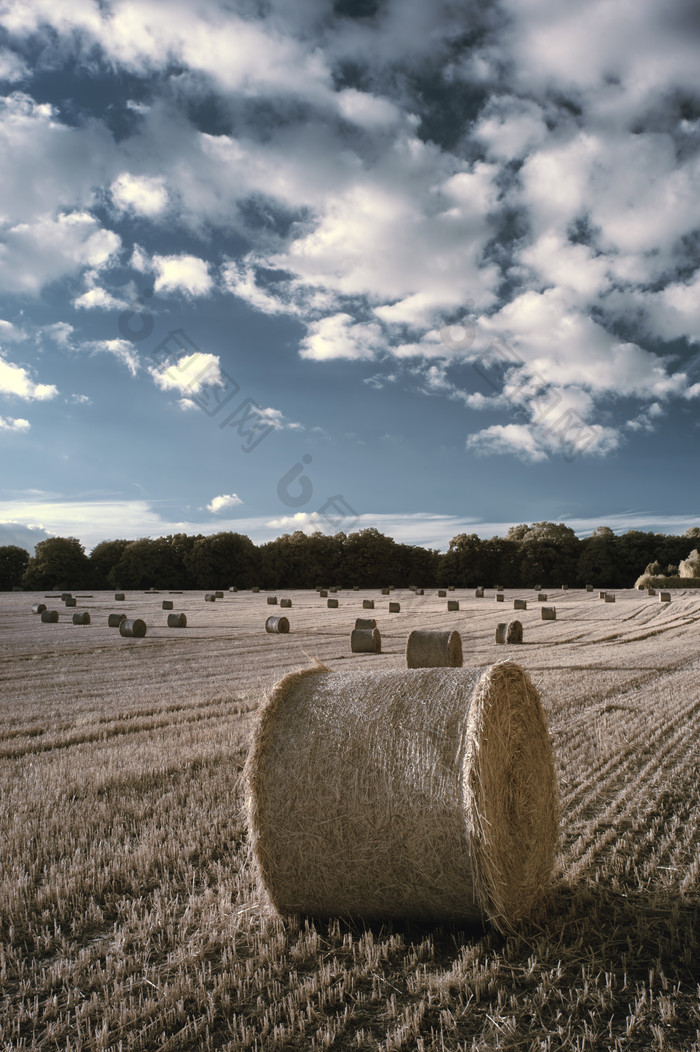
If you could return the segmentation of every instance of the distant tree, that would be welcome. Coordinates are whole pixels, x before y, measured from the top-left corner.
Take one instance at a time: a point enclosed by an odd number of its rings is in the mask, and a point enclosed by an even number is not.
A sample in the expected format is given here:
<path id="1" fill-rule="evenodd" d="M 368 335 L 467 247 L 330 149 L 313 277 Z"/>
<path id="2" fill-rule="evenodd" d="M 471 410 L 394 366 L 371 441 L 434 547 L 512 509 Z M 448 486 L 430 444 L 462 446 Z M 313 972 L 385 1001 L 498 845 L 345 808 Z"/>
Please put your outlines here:
<path id="1" fill-rule="evenodd" d="M 21 586 L 23 577 L 30 560 L 29 552 L 15 545 L 0 546 L 0 591 L 10 591 L 15 588 Z"/>
<path id="2" fill-rule="evenodd" d="M 147 588 L 152 587 L 168 589 L 182 586 L 185 570 L 180 555 L 167 538 L 143 538 L 128 543 L 118 561 L 106 575 L 111 588 Z"/>
<path id="3" fill-rule="evenodd" d="M 376 587 L 393 583 L 392 578 L 396 568 L 395 553 L 396 543 L 393 539 L 382 534 L 376 528 L 367 528 L 347 535 L 343 548 L 341 571 L 343 581 L 352 586 L 358 584 L 362 587 Z"/>
<path id="4" fill-rule="evenodd" d="M 581 544 L 573 529 L 562 523 L 544 521 L 533 523 L 521 536 L 519 558 L 519 582 L 530 587 L 537 583 L 549 586 L 558 586 L 564 583 L 577 583 L 577 570 Z"/>
<path id="5" fill-rule="evenodd" d="M 90 567 L 90 587 L 98 590 L 107 589 L 114 586 L 110 574 L 121 558 L 125 549 L 131 542 L 125 539 L 102 541 L 92 549 L 89 557 Z"/>
<path id="6" fill-rule="evenodd" d="M 619 586 L 618 573 L 616 562 L 616 536 L 613 530 L 606 526 L 595 527 L 590 537 L 580 540 L 580 552 L 577 564 L 577 582 L 583 584 L 591 583 L 611 587 Z"/>
<path id="7" fill-rule="evenodd" d="M 248 588 L 257 584 L 261 575 L 261 555 L 259 550 L 247 536 L 233 532 L 222 532 L 214 535 L 202 537 L 196 540 L 189 553 L 184 557 L 185 567 L 195 587 L 209 589 L 225 588 L 231 585 Z"/>
<path id="8" fill-rule="evenodd" d="M 78 539 L 57 537 L 41 541 L 36 545 L 34 557 L 30 559 L 22 580 L 23 586 L 29 590 L 49 589 L 54 590 L 66 590 L 86 587 L 90 578 L 90 563 L 83 546 Z"/>
<path id="9" fill-rule="evenodd" d="M 463 533 L 457 535 L 450 540 L 447 552 L 441 557 L 438 570 L 438 583 L 446 585 L 452 584 L 459 587 L 472 587 L 491 583 L 493 573 L 487 551 L 487 542 L 474 533 L 468 534 Z"/>

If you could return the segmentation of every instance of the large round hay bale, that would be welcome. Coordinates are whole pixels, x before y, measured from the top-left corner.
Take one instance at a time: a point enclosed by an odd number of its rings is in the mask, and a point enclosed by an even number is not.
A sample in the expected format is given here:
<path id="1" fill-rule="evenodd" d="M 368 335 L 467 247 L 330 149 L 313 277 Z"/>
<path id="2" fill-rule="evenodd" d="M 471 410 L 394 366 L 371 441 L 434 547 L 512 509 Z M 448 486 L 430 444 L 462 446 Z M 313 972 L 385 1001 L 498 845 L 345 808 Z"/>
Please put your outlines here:
<path id="1" fill-rule="evenodd" d="M 389 602 L 389 613 L 396 613 L 400 612 L 400 602 Z"/>
<path id="2" fill-rule="evenodd" d="M 125 601 L 125 594 L 123 593 L 115 593 L 114 598 L 115 601 Z"/>
<path id="3" fill-rule="evenodd" d="M 90 613 L 86 611 L 81 613 L 74 613 L 72 619 L 73 625 L 90 625 L 91 621 Z"/>
<path id="4" fill-rule="evenodd" d="M 479 598 L 483 598 L 484 596 L 484 588 L 482 587 L 478 587 L 475 591 L 475 597 Z"/>
<path id="5" fill-rule="evenodd" d="M 211 593 L 207 593 L 209 594 L 205 594 L 204 599 L 205 602 L 209 602 L 213 603 L 216 602 L 216 596 Z"/>
<path id="6" fill-rule="evenodd" d="M 238 590 L 237 586 L 230 586 L 228 590 L 230 592 L 234 592 L 235 594 Z"/>
<path id="7" fill-rule="evenodd" d="M 362 618 L 357 618 L 355 622 L 355 629 L 373 629 L 377 627 L 376 619 Z"/>
<path id="8" fill-rule="evenodd" d="M 223 590 L 216 590 L 214 594 L 217 599 L 222 599 L 224 598 L 224 594 Z"/>
<path id="9" fill-rule="evenodd" d="M 671 593 L 668 591 L 659 591 L 659 602 L 671 602 Z"/>
<path id="10" fill-rule="evenodd" d="M 509 623 L 506 635 L 506 644 L 522 644 L 523 640 L 523 628 L 521 623 L 519 620 L 515 620 Z"/>
<path id="11" fill-rule="evenodd" d="M 282 598 L 279 604 L 281 608 L 292 608 L 292 600 L 289 598 Z"/>
<path id="12" fill-rule="evenodd" d="M 548 601 L 548 596 L 546 593 L 540 592 L 537 597 L 539 602 L 544 602 Z"/>
<path id="13" fill-rule="evenodd" d="M 460 605 L 458 600 L 447 600 L 447 608 L 448 612 L 452 612 L 460 610 Z"/>
<path id="14" fill-rule="evenodd" d="M 607 603 L 615 603 L 616 599 L 616 598 L 615 594 L 610 593 L 606 593 L 605 596 L 604 601 Z"/>
<path id="15" fill-rule="evenodd" d="M 69 608 L 76 607 L 77 605 L 77 599 L 72 597 L 65 600 L 65 606 Z"/>
<path id="16" fill-rule="evenodd" d="M 382 588 L 380 593 L 384 596 L 388 596 L 390 593 L 390 588 Z"/>
<path id="17" fill-rule="evenodd" d="M 428 629 L 415 629 L 409 635 L 406 647 L 406 657 L 407 667 L 411 669 L 422 668 L 448 667 L 457 668 L 462 666 L 463 660 L 461 636 L 454 630 Z"/>
<path id="18" fill-rule="evenodd" d="M 374 609 L 374 600 L 370 600 L 366 599 L 367 600 L 363 600 L 363 609 Z"/>
<path id="19" fill-rule="evenodd" d="M 173 613 L 168 615 L 167 622 L 167 626 L 171 628 L 183 628 L 187 626 L 187 619 L 185 613 L 179 613 L 177 614 Z"/>
<path id="20" fill-rule="evenodd" d="M 58 611 L 54 610 L 44 610 L 41 614 L 41 623 L 55 623 L 59 621 L 59 616 Z"/>
<path id="21" fill-rule="evenodd" d="M 40 615 L 47 609 L 46 604 L 42 603 L 37 603 L 32 606 L 32 613 Z"/>
<path id="22" fill-rule="evenodd" d="M 502 591 L 501 592 L 497 592 L 495 596 L 495 600 L 498 602 L 503 602 L 504 600 L 504 595 Z"/>
<path id="23" fill-rule="evenodd" d="M 142 638 L 146 636 L 147 632 L 147 624 L 141 619 L 137 618 L 135 619 L 124 619 L 119 625 L 119 631 L 121 636 L 129 638 Z"/>
<path id="24" fill-rule="evenodd" d="M 599 591 L 598 595 L 599 599 L 605 599 L 605 597 L 607 593 L 604 591 Z"/>
<path id="25" fill-rule="evenodd" d="M 249 837 L 260 887 L 271 907 L 283 915 L 343 916 L 377 920 L 409 918 L 425 922 L 481 923 L 487 919 L 504 932 L 513 928 L 537 907 L 550 877 L 558 835 L 558 791 L 546 719 L 537 690 L 524 670 L 512 662 L 502 662 L 485 669 L 433 669 L 369 672 L 357 669 L 333 673 L 321 666 L 288 675 L 275 687 L 259 717 L 245 769 L 245 799 Z"/>
<path id="26" fill-rule="evenodd" d="M 319 597 L 323 598 L 327 598 L 328 596 L 328 590 L 323 588 L 319 590 Z"/>
<path id="27" fill-rule="evenodd" d="M 277 605 L 278 603 L 278 597 L 276 596 L 268 596 L 267 599 L 267 605 Z"/>
<path id="28" fill-rule="evenodd" d="M 534 586 L 534 590 L 539 592 L 540 591 L 542 587 L 541 584 L 537 584 Z"/>
<path id="29" fill-rule="evenodd" d="M 541 620 L 556 620 L 556 607 L 547 607 L 543 606 L 541 609 Z"/>
<path id="30" fill-rule="evenodd" d="M 112 613 L 108 615 L 108 626 L 118 628 L 123 621 L 126 620 L 126 614 L 118 613 Z"/>
<path id="31" fill-rule="evenodd" d="M 381 635 L 377 628 L 356 629 L 351 632 L 351 653 L 381 653 Z"/>
<path id="32" fill-rule="evenodd" d="M 495 634 L 495 642 L 498 644 L 505 644 L 506 640 L 507 629 L 508 627 L 506 622 L 497 624 Z"/>
<path id="33" fill-rule="evenodd" d="M 520 599 L 514 599 L 514 610 L 527 610 L 527 601 Z"/>
<path id="34" fill-rule="evenodd" d="M 327 598 L 327 607 L 331 609 L 339 609 L 339 600 L 336 598 Z"/>
<path id="35" fill-rule="evenodd" d="M 446 598 L 447 594 L 447 590 L 438 590 L 438 594 L 437 592 L 438 597 L 442 598 Z"/>
<path id="36" fill-rule="evenodd" d="M 289 620 L 284 616 L 273 616 L 268 617 L 265 624 L 266 633 L 285 634 L 289 633 Z"/>
<path id="37" fill-rule="evenodd" d="M 174 606 L 174 602 L 170 600 L 163 600 L 162 603 L 162 610 L 173 610 Z"/>

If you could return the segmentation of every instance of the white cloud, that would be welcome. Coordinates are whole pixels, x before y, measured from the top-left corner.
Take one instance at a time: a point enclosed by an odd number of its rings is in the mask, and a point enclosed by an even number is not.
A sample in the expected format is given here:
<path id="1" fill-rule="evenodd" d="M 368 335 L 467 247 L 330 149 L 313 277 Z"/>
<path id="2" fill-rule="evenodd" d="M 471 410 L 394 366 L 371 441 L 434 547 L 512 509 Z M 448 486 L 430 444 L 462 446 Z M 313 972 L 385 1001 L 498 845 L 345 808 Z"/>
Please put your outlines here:
<path id="1" fill-rule="evenodd" d="M 125 365 L 132 376 L 136 376 L 138 372 L 140 364 L 138 355 L 130 341 L 118 338 L 108 340 L 90 341 L 84 345 L 96 353 L 107 353 L 112 355 Z"/>
<path id="2" fill-rule="evenodd" d="M 73 300 L 73 306 L 78 309 L 126 310 L 129 305 L 126 301 L 116 298 L 103 288 L 99 287 L 93 287 Z"/>
<path id="3" fill-rule="evenodd" d="M 223 494 L 213 498 L 210 503 L 206 506 L 209 511 L 213 513 L 217 513 L 230 510 L 236 506 L 244 503 L 239 496 L 235 494 Z"/>
<path id="4" fill-rule="evenodd" d="M 295 315 L 300 312 L 299 307 L 288 298 L 284 299 L 265 290 L 258 285 L 254 266 L 250 262 L 238 263 L 234 260 L 229 260 L 222 268 L 221 273 L 224 286 L 229 292 L 248 303 L 254 308 L 265 314 L 274 315 L 283 313 Z"/>
<path id="5" fill-rule="evenodd" d="M 168 256 L 154 255 L 152 265 L 156 273 L 155 291 L 165 293 L 179 291 L 194 297 L 206 295 L 213 289 L 213 280 L 209 273 L 207 262 L 197 257 L 183 254 L 176 256 Z"/>
<path id="6" fill-rule="evenodd" d="M 158 216 L 166 209 L 168 202 L 168 195 L 164 179 L 159 176 L 134 175 L 128 172 L 123 172 L 112 183 L 110 188 L 113 200 L 119 209 L 131 211 L 138 215 L 142 215 L 151 218 Z"/>
<path id="7" fill-rule="evenodd" d="M 30 74 L 29 68 L 21 57 L 15 53 L 5 48 L 0 49 L 0 80 L 4 80 L 12 83 L 23 79 Z"/>
<path id="8" fill-rule="evenodd" d="M 308 333 L 301 345 L 301 357 L 318 361 L 330 360 L 339 358 L 356 359 L 371 358 L 384 347 L 384 342 L 380 326 L 376 323 L 356 323 L 348 313 L 340 313 L 309 324 Z"/>
<path id="9" fill-rule="evenodd" d="M 17 365 L 0 358 L 0 394 L 9 395 L 29 401 L 36 400 L 41 401 L 53 398 L 58 394 L 58 388 L 52 384 L 37 384 L 31 379 L 28 371 L 25 367 Z"/>
<path id="10" fill-rule="evenodd" d="M 44 285 L 67 275 L 74 274 L 84 267 L 101 267 L 119 250 L 121 242 L 117 233 L 103 229 L 94 217 L 84 212 L 71 212 L 54 217 L 46 214 L 38 217 L 32 222 L 22 223 L 0 230 L 0 279 L 5 290 L 36 294 Z"/>
<path id="11" fill-rule="evenodd" d="M 23 418 L 9 418 L 0 416 L 0 431 L 6 431 L 25 432 L 29 430 L 31 425 L 30 425 L 29 421 Z"/>
<path id="12" fill-rule="evenodd" d="M 309 513 L 303 512 L 299 512 L 292 515 L 270 519 L 265 521 L 266 526 L 282 532 L 291 532 L 300 531 L 308 535 L 318 532 L 323 532 L 323 527 L 327 525 L 324 519 L 316 512 Z"/>
<path id="13" fill-rule="evenodd" d="M 218 356 L 197 351 L 191 354 L 181 356 L 175 365 L 150 366 L 148 370 L 157 386 L 164 391 L 172 390 L 187 394 L 199 394 L 204 387 L 220 387 L 226 385 L 221 373 L 220 360 Z M 192 408 L 188 405 L 182 408 Z"/>

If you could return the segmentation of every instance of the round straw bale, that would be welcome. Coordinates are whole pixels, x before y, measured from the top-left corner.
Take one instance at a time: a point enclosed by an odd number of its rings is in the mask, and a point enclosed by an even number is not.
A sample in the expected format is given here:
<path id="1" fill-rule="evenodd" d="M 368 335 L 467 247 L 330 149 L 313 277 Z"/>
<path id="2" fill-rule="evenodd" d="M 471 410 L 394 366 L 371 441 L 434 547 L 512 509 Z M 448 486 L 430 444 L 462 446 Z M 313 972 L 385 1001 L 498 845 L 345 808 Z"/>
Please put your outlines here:
<path id="1" fill-rule="evenodd" d="M 506 643 L 511 644 L 522 644 L 523 640 L 523 628 L 521 622 L 517 620 L 515 620 L 509 623 L 506 635 Z"/>
<path id="2" fill-rule="evenodd" d="M 32 606 L 32 614 L 41 614 L 47 609 L 46 604 L 42 603 L 37 603 Z"/>
<path id="3" fill-rule="evenodd" d="M 239 589 L 235 586 L 230 586 L 228 590 L 230 592 L 234 592 L 235 594 L 238 590 Z"/>
<path id="4" fill-rule="evenodd" d="M 496 601 L 501 602 L 505 601 L 504 600 L 504 595 L 502 591 L 497 593 L 495 597 Z"/>
<path id="5" fill-rule="evenodd" d="M 86 611 L 81 613 L 74 613 L 72 619 L 73 625 L 89 625 L 91 622 L 91 618 L 89 612 Z"/>
<path id="6" fill-rule="evenodd" d="M 541 620 L 556 620 L 556 607 L 547 607 L 543 606 L 541 609 Z"/>
<path id="7" fill-rule="evenodd" d="M 267 599 L 267 605 L 278 605 L 278 597 L 276 596 L 268 596 Z"/>
<path id="8" fill-rule="evenodd" d="M 534 586 L 534 590 L 539 592 L 540 591 L 542 587 L 541 584 L 537 584 Z"/>
<path id="9" fill-rule="evenodd" d="M 171 600 L 163 600 L 162 603 L 162 610 L 173 610 L 174 606 L 174 602 Z"/>
<path id="10" fill-rule="evenodd" d="M 447 590 L 438 590 L 438 597 L 442 598 L 446 598 L 447 594 Z"/>
<path id="11" fill-rule="evenodd" d="M 78 599 L 70 597 L 72 598 L 67 598 L 65 601 L 65 606 L 68 607 L 73 607 L 77 606 L 77 600 Z"/>
<path id="12" fill-rule="evenodd" d="M 61 600 L 65 602 L 68 599 L 72 598 L 72 593 L 68 592 L 63 592 L 61 595 Z"/>
<path id="13" fill-rule="evenodd" d="M 327 598 L 328 596 L 328 590 L 326 589 L 320 589 L 318 595 L 319 593 L 319 597 L 323 598 Z"/>
<path id="14" fill-rule="evenodd" d="M 447 611 L 458 611 L 460 608 L 458 600 L 447 600 Z"/>
<path id="15" fill-rule="evenodd" d="M 406 647 L 406 657 L 407 667 L 411 669 L 420 668 L 447 667 L 457 668 L 462 666 L 463 660 L 461 637 L 457 631 L 453 630 L 429 629 L 416 629 L 409 634 Z"/>
<path id="16" fill-rule="evenodd" d="M 216 599 L 222 599 L 224 598 L 224 594 L 223 590 L 218 590 L 214 592 Z"/>
<path id="17" fill-rule="evenodd" d="M 338 587 L 331 587 L 329 590 L 331 594 L 335 594 L 339 591 Z"/>
<path id="18" fill-rule="evenodd" d="M 599 591 L 598 595 L 599 599 L 605 599 L 606 593 L 605 591 Z"/>
<path id="19" fill-rule="evenodd" d="M 610 593 L 606 593 L 605 596 L 604 601 L 607 603 L 613 603 L 617 600 L 615 594 Z"/>
<path id="20" fill-rule="evenodd" d="M 389 602 L 389 613 L 396 613 L 400 612 L 400 602 Z"/>
<path id="21" fill-rule="evenodd" d="M 497 624 L 495 635 L 495 642 L 498 644 L 505 644 L 506 640 L 506 635 L 508 626 L 506 622 Z"/>
<path id="22" fill-rule="evenodd" d="M 147 626 L 144 620 L 138 619 L 124 619 L 119 625 L 119 631 L 121 636 L 131 638 L 142 638 L 146 636 L 147 632 Z"/>
<path id="23" fill-rule="evenodd" d="M 167 622 L 167 626 L 171 628 L 183 628 L 187 626 L 187 619 L 185 613 L 179 613 L 177 614 L 173 613 L 168 615 Z"/>
<path id="24" fill-rule="evenodd" d="M 216 601 L 216 597 L 214 594 L 208 593 L 210 594 L 205 594 L 204 601 L 207 602 L 212 602 L 212 603 Z"/>
<path id="25" fill-rule="evenodd" d="M 42 623 L 55 623 L 59 621 L 59 616 L 58 611 L 52 610 L 45 610 L 40 614 Z"/>
<path id="26" fill-rule="evenodd" d="M 585 586 L 586 592 L 593 592 L 593 585 L 589 584 L 588 584 Z"/>
<path id="27" fill-rule="evenodd" d="M 520 599 L 514 599 L 514 610 L 527 610 L 527 601 Z"/>
<path id="28" fill-rule="evenodd" d="M 418 589 L 416 589 L 415 594 L 418 595 L 423 596 L 424 594 L 424 589 L 422 588 Z"/>
<path id="29" fill-rule="evenodd" d="M 114 598 L 115 601 L 125 601 L 125 594 L 123 593 L 115 593 Z"/>
<path id="30" fill-rule="evenodd" d="M 379 630 L 375 628 L 359 629 L 355 628 L 351 634 L 351 653 L 381 653 L 381 636 Z"/>
<path id="31" fill-rule="evenodd" d="M 259 587 L 255 586 L 257 587 L 252 587 L 251 590 L 254 593 L 259 593 L 260 591 L 260 587 Z"/>
<path id="32" fill-rule="evenodd" d="M 447 587 L 449 591 L 453 591 L 455 590 L 455 586 L 454 585 L 451 585 Z"/>
<path id="33" fill-rule="evenodd" d="M 333 609 L 339 608 L 339 600 L 336 598 L 327 598 L 327 607 Z"/>
<path id="34" fill-rule="evenodd" d="M 479 598 L 483 598 L 484 596 L 484 588 L 482 587 L 478 587 L 475 591 L 475 597 Z"/>
<path id="35" fill-rule="evenodd" d="M 289 620 L 284 616 L 274 616 L 274 615 L 267 618 L 265 625 L 265 629 L 267 633 L 285 634 L 289 633 Z"/>
<path id="36" fill-rule="evenodd" d="M 355 585 L 354 587 L 353 585 L 353 590 L 355 591 L 359 591 L 360 589 L 359 585 Z"/>
<path id="37" fill-rule="evenodd" d="M 279 604 L 281 608 L 292 608 L 292 600 L 289 598 L 282 598 Z"/>
<path id="38" fill-rule="evenodd" d="M 390 588 L 382 588 L 380 593 L 384 596 L 388 596 L 390 593 Z"/>
<path id="39" fill-rule="evenodd" d="M 668 591 L 659 591 L 659 602 L 671 602 L 671 593 Z"/>
<path id="40" fill-rule="evenodd" d="M 126 620 L 126 614 L 118 613 L 112 613 L 108 615 L 108 627 L 116 627 L 118 628 L 123 621 Z"/>
<path id="41" fill-rule="evenodd" d="M 503 591 L 503 586 L 499 584 L 500 585 L 496 585 L 496 590 L 499 591 Z"/>
<path id="42" fill-rule="evenodd" d="M 652 587 L 648 587 L 650 588 L 647 588 L 647 595 L 650 596 L 656 596 L 656 591 L 657 590 Z"/>
<path id="43" fill-rule="evenodd" d="M 377 627 L 376 619 L 361 618 L 357 618 L 355 622 L 355 629 L 373 629 Z"/>
<path id="44" fill-rule="evenodd" d="M 492 923 L 502 931 L 512 930 L 538 905 L 550 877 L 558 835 L 558 793 L 547 723 L 537 690 L 523 668 L 508 660 L 486 668 L 330 672 L 322 665 L 288 675 L 274 688 L 258 719 L 244 773 L 248 833 L 260 889 L 273 909 L 282 915 L 343 916 L 377 920 L 408 918 L 424 922 Z"/>
<path id="45" fill-rule="evenodd" d="M 548 595 L 545 593 L 540 592 L 539 594 L 538 592 L 538 601 L 542 602 L 546 602 L 548 599 Z"/>
<path id="46" fill-rule="evenodd" d="M 363 600 L 363 609 L 374 609 L 374 600 Z"/>

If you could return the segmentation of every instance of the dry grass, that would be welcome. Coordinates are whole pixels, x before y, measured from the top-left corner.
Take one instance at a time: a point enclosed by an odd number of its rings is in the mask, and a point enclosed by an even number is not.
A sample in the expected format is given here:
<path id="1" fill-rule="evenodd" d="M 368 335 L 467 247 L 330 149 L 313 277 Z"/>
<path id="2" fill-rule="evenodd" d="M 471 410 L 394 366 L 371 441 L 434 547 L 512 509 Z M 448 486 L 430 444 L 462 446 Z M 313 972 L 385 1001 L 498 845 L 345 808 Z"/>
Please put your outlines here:
<path id="1" fill-rule="evenodd" d="M 259 699 L 281 676 L 317 655 L 329 667 L 400 669 L 408 632 L 415 627 L 457 628 L 469 649 L 469 665 L 486 666 L 504 655 L 494 638 L 499 609 L 461 590 L 461 612 L 445 625 L 444 599 L 403 592 L 401 617 L 382 620 L 383 654 L 350 656 L 347 643 L 362 597 L 346 590 L 339 620 L 324 624 L 315 593 L 294 592 L 295 632 L 287 637 L 260 633 L 258 600 L 243 592 L 205 606 L 199 593 L 182 596 L 188 632 L 167 629 L 157 596 L 127 596 L 124 610 L 149 622 L 147 639 L 123 639 L 106 624 L 113 593 L 87 601 L 93 624 L 78 629 L 63 610 L 58 624 L 42 624 L 29 610 L 41 596 L 0 595 L 0 846 L 0 1048 L 133 1050 L 158 1049 L 299 1050 L 313 1049 L 450 1052 L 490 1049 L 700 1052 L 700 783 L 696 766 L 700 743 L 700 594 L 677 589 L 670 605 L 629 590 L 608 606 L 585 592 L 558 594 L 559 620 L 543 625 L 536 610 L 523 613 L 527 642 L 516 652 L 541 692 L 551 729 L 562 800 L 563 828 L 551 894 L 541 915 L 516 935 L 460 927 L 274 920 L 263 913 L 250 873 L 242 812 L 241 772 Z"/>

